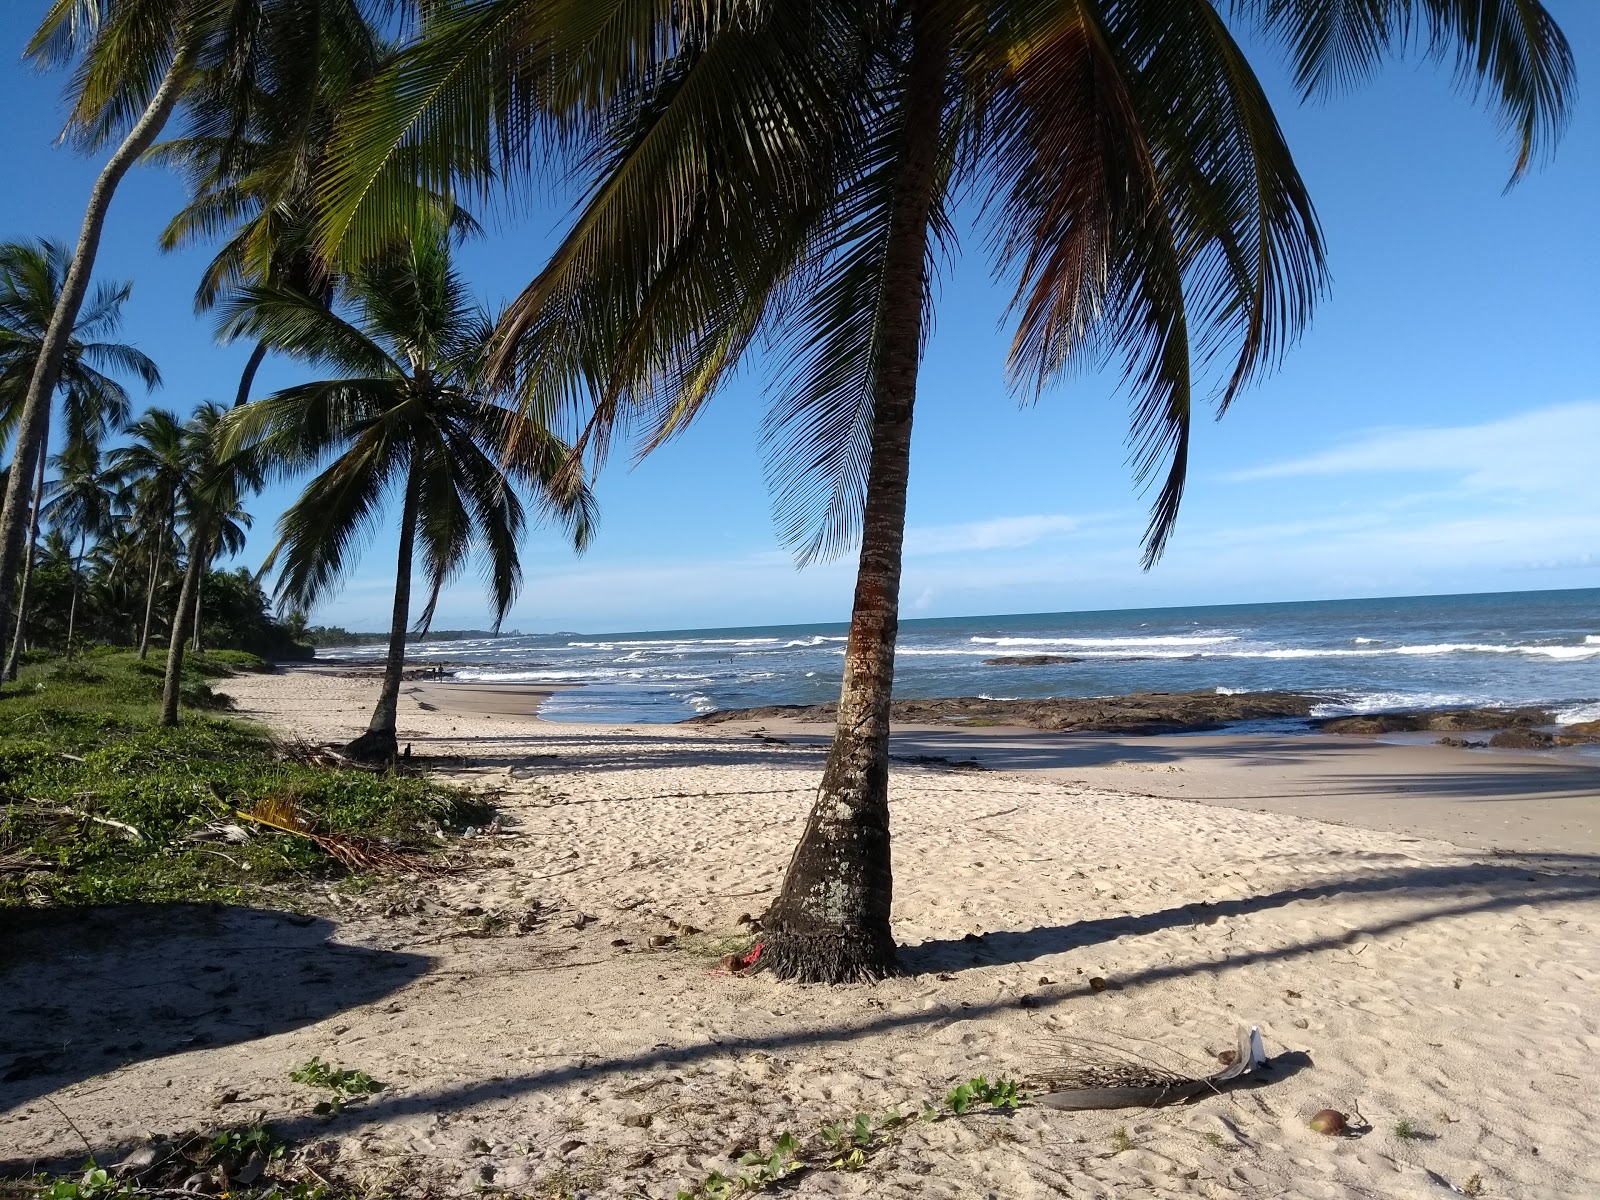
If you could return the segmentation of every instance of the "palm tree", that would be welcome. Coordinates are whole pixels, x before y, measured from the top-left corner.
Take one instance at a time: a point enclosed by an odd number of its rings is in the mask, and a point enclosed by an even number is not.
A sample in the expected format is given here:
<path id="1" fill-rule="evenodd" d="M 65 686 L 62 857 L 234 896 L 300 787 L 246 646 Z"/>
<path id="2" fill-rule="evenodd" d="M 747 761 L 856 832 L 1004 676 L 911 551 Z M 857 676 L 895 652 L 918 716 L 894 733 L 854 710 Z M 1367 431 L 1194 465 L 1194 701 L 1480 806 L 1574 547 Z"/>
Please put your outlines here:
<path id="1" fill-rule="evenodd" d="M 131 523 L 138 530 L 146 574 L 144 613 L 138 641 L 139 659 L 147 657 L 158 591 L 176 552 L 174 537 L 188 467 L 184 428 L 171 410 L 151 408 L 127 429 L 131 442 L 112 451 L 108 460 L 127 488 L 131 501 Z"/>
<path id="2" fill-rule="evenodd" d="M 178 166 L 190 181 L 191 201 L 171 220 L 161 235 L 162 248 L 169 251 L 223 234 L 225 241 L 205 270 L 195 296 L 196 312 L 210 311 L 228 292 L 247 282 L 291 289 L 333 304 L 338 270 L 319 254 L 315 239 L 313 179 L 331 133 L 336 111 L 359 83 L 373 77 L 388 50 L 360 3 L 351 0 L 303 0 L 299 6 L 282 5 L 266 14 L 268 22 L 289 22 L 257 38 L 262 60 L 248 89 L 204 89 L 190 102 L 191 128 L 186 136 L 154 146 L 148 157 Z M 244 405 L 269 346 L 258 340 L 241 374 L 234 405 Z"/>
<path id="3" fill-rule="evenodd" d="M 383 0 L 53 0 L 27 48 L 26 55 L 45 67 L 76 63 L 70 86 L 67 131 L 84 149 L 97 150 L 121 136 L 92 188 L 81 231 L 21 407 L 17 430 L 18 460 L 35 461 L 71 335 L 88 288 L 109 208 L 123 176 L 156 140 L 178 106 L 198 84 L 211 110 L 246 114 L 258 71 L 268 62 L 294 63 L 293 45 L 268 59 L 263 48 L 309 30 L 322 5 L 345 3 L 380 13 L 390 6 Z M 8 627 L 26 525 L 27 480 L 15 471 L 7 479 L 0 514 L 0 630 Z"/>
<path id="4" fill-rule="evenodd" d="M 419 548 L 428 597 L 416 627 L 427 630 L 442 587 L 465 566 L 474 549 L 481 552 L 497 628 L 522 584 L 516 545 L 526 520 L 518 486 L 532 494 L 538 511 L 563 523 L 580 551 L 586 546 L 594 519 L 592 496 L 570 469 L 571 450 L 535 420 L 504 406 L 487 386 L 480 366 L 493 321 L 469 306 L 462 282 L 451 266 L 448 239 L 441 222 L 350 277 L 346 315 L 326 309 L 315 297 L 275 287 L 246 287 L 226 308 L 228 331 L 261 339 L 282 352 L 335 369 L 334 377 L 289 388 L 236 410 L 229 418 L 231 452 L 256 457 L 282 471 L 321 468 L 281 520 L 274 559 L 283 559 L 278 595 L 288 604 L 310 609 L 355 565 L 358 545 L 383 515 L 387 495 L 399 492 L 399 548 L 389 644 L 382 689 L 367 731 L 347 751 L 370 761 L 390 761 L 395 756 L 397 708 L 411 608 L 412 559 Z"/>
<path id="5" fill-rule="evenodd" d="M 76 542 L 76 550 L 72 557 L 72 586 L 65 654 L 71 658 L 86 547 L 90 539 L 98 540 L 111 531 L 119 500 L 120 476 L 114 469 L 103 467 L 98 444 L 86 441 L 69 443 L 53 460 L 58 476 L 51 489 L 51 497 L 45 507 L 45 514 L 53 530 Z"/>
<path id="6" fill-rule="evenodd" d="M 181 673 L 191 617 L 198 632 L 198 611 L 202 581 L 218 547 L 239 527 L 242 493 L 260 487 L 261 474 L 255 457 L 225 455 L 221 424 L 228 410 L 213 402 L 202 402 L 180 433 L 181 474 L 176 487 L 177 505 L 187 532 L 187 563 L 171 624 L 169 650 L 165 672 L 161 725 L 177 726 Z"/>
<path id="7" fill-rule="evenodd" d="M 1275 118 L 1227 17 L 1282 40 L 1308 93 L 1362 74 L 1382 56 L 1418 43 L 1456 57 L 1459 79 L 1482 90 L 1516 136 L 1518 174 L 1559 129 L 1573 81 L 1569 49 L 1538 0 L 896 0 L 741 0 L 715 5 L 597 5 L 594 0 L 488 0 L 439 8 L 428 37 L 350 109 L 324 190 L 325 240 L 362 251 L 390 225 L 388 180 L 405 171 L 434 185 L 525 173 L 553 137 L 574 147 L 586 200 L 550 263 L 509 310 L 496 367 L 523 373 L 523 402 L 535 412 L 576 411 L 598 449 L 614 424 L 640 423 L 649 449 L 684 428 L 758 337 L 779 344 L 780 377 L 767 431 L 778 527 L 803 560 L 859 544 L 859 564 L 835 738 L 808 825 L 765 922 L 763 962 L 780 976 L 829 981 L 876 978 L 893 970 L 887 750 L 912 418 L 938 259 L 955 252 L 957 198 L 976 196 L 997 270 L 1015 286 L 1010 377 L 1024 396 L 1035 396 L 1073 367 L 1108 359 L 1124 368 L 1140 478 L 1163 476 L 1144 543 L 1149 566 L 1169 539 L 1184 487 L 1193 399 L 1213 390 L 1222 408 L 1296 338 L 1325 282 L 1316 216 Z"/>
<path id="8" fill-rule="evenodd" d="M 131 406 L 127 391 L 108 371 L 138 376 L 148 390 L 160 386 L 160 374 L 154 362 L 131 345 L 101 340 L 117 331 L 132 284 L 98 284 L 85 310 L 80 310 L 63 356 L 58 385 L 64 395 L 68 444 L 97 443 L 109 432 L 126 424 Z M 69 268 L 68 250 L 58 242 L 44 240 L 0 243 L 0 440 L 17 428 L 28 383 L 42 354 L 48 328 Z M 33 476 L 34 484 L 18 600 L 15 635 L 4 671 L 5 678 L 15 680 L 25 639 L 33 560 L 43 502 L 51 420 L 50 406 L 46 406 L 32 462 L 23 461 L 20 439 L 12 469 Z"/>

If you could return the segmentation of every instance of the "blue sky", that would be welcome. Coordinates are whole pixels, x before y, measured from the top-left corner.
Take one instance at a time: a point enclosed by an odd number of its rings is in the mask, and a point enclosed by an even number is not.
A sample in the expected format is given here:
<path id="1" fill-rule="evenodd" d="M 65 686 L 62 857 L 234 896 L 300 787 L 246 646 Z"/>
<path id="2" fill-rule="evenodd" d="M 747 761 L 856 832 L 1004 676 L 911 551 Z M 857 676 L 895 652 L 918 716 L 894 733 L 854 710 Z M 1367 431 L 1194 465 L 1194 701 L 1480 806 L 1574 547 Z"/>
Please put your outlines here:
<path id="1" fill-rule="evenodd" d="M 944 277 L 918 403 L 904 596 L 907 617 L 1600 585 L 1600 233 L 1600 109 L 1592 98 L 1600 57 L 1600 4 L 1550 0 L 1574 45 L 1585 90 L 1555 160 L 1503 195 L 1512 155 L 1490 116 L 1451 86 L 1450 69 L 1419 60 L 1393 64 L 1352 94 L 1301 106 L 1269 49 L 1255 56 L 1325 225 L 1333 290 L 1281 370 L 1245 395 L 1221 423 L 1200 422 L 1184 516 L 1166 558 L 1149 574 L 1138 569 L 1145 505 L 1126 470 L 1126 402 L 1112 376 L 1086 375 L 1021 409 L 1003 386 L 1005 293 L 993 284 L 978 236 Z M 528 583 L 506 626 L 527 631 L 677 628 L 846 619 L 853 571 L 849 560 L 797 570 L 772 531 L 757 445 L 763 377 L 748 369 L 689 434 L 637 467 L 621 454 L 597 482 L 604 522 L 595 547 L 577 561 L 549 532 L 531 535 L 523 559 Z M 167 384 L 153 402 L 185 411 L 203 398 L 231 399 L 246 349 L 218 346 L 190 299 L 208 248 L 162 256 L 155 236 L 183 198 L 175 176 L 141 167 L 119 193 L 100 260 L 100 277 L 136 280 L 125 334 L 160 362 Z M 19 52 L 46 0 L 8 0 L 0 14 L 0 112 L 6 186 L 0 189 L 0 236 L 75 236 L 97 163 L 56 144 L 61 78 L 22 66 Z M 494 213 L 489 237 L 464 249 L 460 265 L 488 303 L 509 298 L 538 270 L 565 209 Z M 357 629 L 386 622 L 395 539 L 378 535 L 342 593 L 315 616 Z M 438 626 L 481 625 L 487 612 L 470 575 L 443 598 Z M 291 487 L 261 496 L 245 564 L 259 564 Z M 256 394 L 302 377 L 298 367 L 269 359 Z"/>

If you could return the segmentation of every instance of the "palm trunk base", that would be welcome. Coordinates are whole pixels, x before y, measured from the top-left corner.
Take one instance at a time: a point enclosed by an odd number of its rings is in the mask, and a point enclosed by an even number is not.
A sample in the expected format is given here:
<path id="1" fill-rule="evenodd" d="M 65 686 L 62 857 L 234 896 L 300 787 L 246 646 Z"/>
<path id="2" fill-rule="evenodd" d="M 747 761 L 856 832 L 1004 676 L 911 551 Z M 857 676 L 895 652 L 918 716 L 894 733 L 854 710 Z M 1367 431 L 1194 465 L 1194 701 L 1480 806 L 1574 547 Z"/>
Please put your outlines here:
<path id="1" fill-rule="evenodd" d="M 375 765 L 389 765 L 396 760 L 398 753 L 398 742 L 395 730 L 369 730 L 343 747 L 342 753 L 347 757 L 359 762 Z"/>
<path id="2" fill-rule="evenodd" d="M 895 944 L 887 929 L 839 928 L 803 931 L 789 928 L 764 926 L 758 968 L 781 979 L 804 983 L 874 983 L 899 974 Z"/>
<path id="3" fill-rule="evenodd" d="M 763 918 L 763 935 L 759 966 L 779 978 L 812 983 L 874 982 L 897 974 L 896 947 L 890 927 L 892 896 L 886 741 L 845 729 L 836 735 L 818 795 L 779 894 Z"/>

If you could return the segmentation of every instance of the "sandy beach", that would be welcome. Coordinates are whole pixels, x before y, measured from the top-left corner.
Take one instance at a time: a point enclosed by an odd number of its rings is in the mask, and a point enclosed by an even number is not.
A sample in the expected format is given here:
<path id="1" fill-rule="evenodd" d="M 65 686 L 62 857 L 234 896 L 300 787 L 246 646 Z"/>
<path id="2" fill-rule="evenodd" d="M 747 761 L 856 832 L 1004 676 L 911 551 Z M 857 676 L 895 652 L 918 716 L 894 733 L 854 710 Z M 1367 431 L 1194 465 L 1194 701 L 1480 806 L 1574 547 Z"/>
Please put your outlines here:
<path id="1" fill-rule="evenodd" d="M 573 726 L 536 721 L 536 701 L 413 681 L 402 696 L 400 741 L 500 807 L 500 828 L 467 841 L 466 868 L 445 878 L 286 896 L 302 914 L 190 906 L 148 915 L 11 914 L 0 967 L 13 1069 L 0 1086 L 0 1159 L 9 1171 L 83 1155 L 87 1139 L 102 1162 L 151 1137 L 267 1119 L 316 1163 L 377 1186 L 459 1193 L 670 1197 L 790 1131 L 803 1140 L 857 1113 L 914 1112 L 971 1075 L 1022 1077 L 1066 1037 L 1109 1043 L 1193 1074 L 1208 1073 L 1241 1024 L 1257 1024 L 1280 1065 L 1269 1083 L 1176 1107 L 1073 1114 L 1040 1109 L 911 1124 L 858 1170 L 813 1171 L 793 1184 L 793 1195 L 944 1197 L 1278 1197 L 1579 1196 L 1600 1194 L 1600 1018 L 1595 768 L 1581 762 L 1349 739 L 1119 738 L 1012 730 L 900 729 L 894 746 L 895 930 L 907 975 L 873 987 L 804 987 L 720 972 L 717 958 L 774 894 L 818 779 L 827 731 L 814 726 Z M 364 728 L 376 684 L 367 678 L 292 671 L 225 681 L 240 714 L 288 736 L 337 742 Z M 331 1117 L 312 1113 L 317 1094 L 287 1077 L 312 1054 L 369 1072 L 385 1089 Z M 1329 1106 L 1352 1114 L 1365 1133 L 1335 1140 L 1307 1129 L 1308 1117 Z"/>

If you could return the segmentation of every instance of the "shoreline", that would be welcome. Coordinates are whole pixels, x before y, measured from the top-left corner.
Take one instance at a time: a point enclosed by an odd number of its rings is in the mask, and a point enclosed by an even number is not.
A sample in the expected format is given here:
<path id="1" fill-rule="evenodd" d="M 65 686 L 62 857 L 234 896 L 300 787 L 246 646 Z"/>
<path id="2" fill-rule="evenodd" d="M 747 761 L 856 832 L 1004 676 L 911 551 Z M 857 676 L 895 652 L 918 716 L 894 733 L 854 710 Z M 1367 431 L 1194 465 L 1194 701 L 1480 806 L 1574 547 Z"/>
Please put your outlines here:
<path id="1" fill-rule="evenodd" d="M 1576 750 L 1487 750 L 1380 735 L 1219 731 L 1148 734 L 1098 731 L 1053 731 L 1024 726 L 896 720 L 891 738 L 891 754 L 898 764 L 972 762 L 983 770 L 1244 810 L 1269 812 L 1407 836 L 1433 838 L 1480 850 L 1540 855 L 1559 867 L 1560 860 L 1600 854 L 1600 760 Z M 677 723 L 581 724 L 543 720 L 537 710 L 553 694 L 582 684 L 409 682 L 402 688 L 402 739 L 406 739 L 406 709 L 441 718 L 526 723 L 553 736 L 585 730 L 654 731 L 668 738 L 687 728 L 804 748 L 820 757 L 831 739 L 831 721 L 788 715 L 744 716 L 724 713 Z"/>

